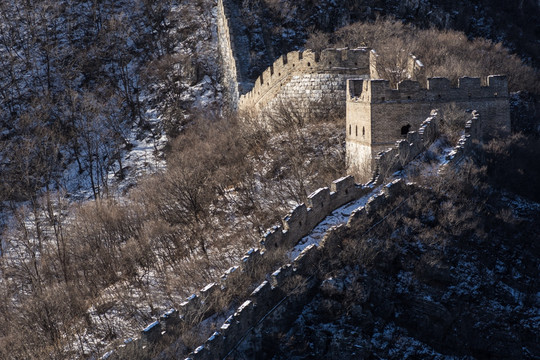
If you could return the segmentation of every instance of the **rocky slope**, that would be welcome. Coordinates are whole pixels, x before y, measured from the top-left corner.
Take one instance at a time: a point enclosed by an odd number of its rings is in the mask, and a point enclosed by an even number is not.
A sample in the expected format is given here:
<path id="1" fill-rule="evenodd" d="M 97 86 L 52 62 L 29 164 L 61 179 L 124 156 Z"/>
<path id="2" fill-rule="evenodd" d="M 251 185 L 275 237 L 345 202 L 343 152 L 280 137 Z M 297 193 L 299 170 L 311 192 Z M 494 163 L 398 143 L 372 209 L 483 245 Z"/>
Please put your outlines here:
<path id="1" fill-rule="evenodd" d="M 264 359 L 311 359 L 347 357 L 358 359 L 537 359 L 540 355 L 538 343 L 540 306 L 538 272 L 540 265 L 539 233 L 536 225 L 540 219 L 540 204 L 511 194 L 484 187 L 473 176 L 468 178 L 435 180 L 426 188 L 406 201 L 405 207 L 386 219 L 380 227 L 366 236 L 355 230 L 346 233 L 344 250 L 341 256 L 322 265 L 321 283 L 316 294 L 290 328 L 265 331 L 262 339 Z"/>

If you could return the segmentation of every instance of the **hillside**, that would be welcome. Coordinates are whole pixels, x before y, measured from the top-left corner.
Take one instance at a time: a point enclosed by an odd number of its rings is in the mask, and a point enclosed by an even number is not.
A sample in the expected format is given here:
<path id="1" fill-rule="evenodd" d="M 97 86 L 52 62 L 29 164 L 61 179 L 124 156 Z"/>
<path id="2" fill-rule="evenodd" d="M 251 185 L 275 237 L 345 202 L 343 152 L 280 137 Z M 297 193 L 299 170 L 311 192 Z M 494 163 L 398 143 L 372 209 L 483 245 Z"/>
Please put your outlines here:
<path id="1" fill-rule="evenodd" d="M 241 38 L 237 52 L 241 63 L 247 63 L 242 66 L 244 79 L 252 81 L 280 55 L 303 47 L 306 40 L 313 33 L 330 34 L 339 28 L 361 21 L 372 21 L 377 18 L 390 16 L 421 29 L 435 28 L 462 31 L 470 38 L 485 38 L 495 42 L 501 42 L 514 53 L 516 53 L 529 64 L 539 67 L 540 49 L 538 44 L 539 30 L 535 20 L 538 16 L 540 11 L 538 3 L 533 1 L 522 1 L 510 4 L 503 1 L 489 1 L 483 0 L 450 2 L 442 0 L 404 1 L 389 0 L 349 1 L 341 4 L 331 0 L 284 2 L 271 0 L 259 1 L 249 1 L 227 0 L 229 6 L 237 9 L 234 20 L 239 22 L 237 36 Z M 347 43 L 352 48 L 367 44 Z M 324 41 L 317 44 L 324 46 Z"/>
<path id="2" fill-rule="evenodd" d="M 305 116 L 290 102 L 265 121 L 230 111 L 230 83 L 226 83 L 227 66 L 219 50 L 219 13 L 216 0 L 182 1 L 52 1 L 32 2 L 3 1 L 0 9 L 0 359 L 97 359 L 139 342 L 142 330 L 171 308 L 182 309 L 191 295 L 209 284 L 224 281 L 222 275 L 258 252 L 269 232 L 292 209 L 312 201 L 311 193 L 345 176 L 345 122 L 331 107 L 313 116 Z M 512 131 L 526 133 L 487 144 L 457 176 L 423 178 L 424 171 L 397 175 L 421 188 L 400 217 L 390 217 L 374 239 L 361 238 L 354 227 L 342 235 L 348 249 L 333 257 L 312 274 L 320 282 L 295 316 L 236 353 L 232 358 L 315 358 L 360 354 L 350 344 L 362 346 L 362 356 L 403 358 L 412 346 L 417 356 L 442 354 L 485 359 L 492 356 L 533 358 L 539 354 L 534 335 L 538 328 L 538 189 L 534 180 L 540 176 L 538 134 L 538 28 L 533 21 L 539 12 L 537 3 L 525 0 L 513 7 L 501 2 L 391 1 L 273 1 L 227 0 L 239 77 L 246 91 L 265 68 L 280 55 L 295 49 L 368 45 L 379 48 L 381 59 L 412 44 L 436 76 L 448 76 L 454 83 L 460 75 L 482 76 L 498 72 L 510 74 Z M 207 339 L 209 331 L 237 309 L 260 281 L 289 261 L 289 249 L 280 248 L 252 267 L 247 280 L 225 289 L 219 300 L 182 326 L 181 336 L 170 330 L 163 343 L 152 343 L 124 358 L 170 358 L 188 355 Z M 397 62 L 379 62 L 395 84 L 403 78 L 400 56 Z M 457 132 L 444 145 L 451 149 L 463 128 L 462 122 L 446 125 Z M 474 345 L 467 342 L 472 333 L 487 331 Z M 452 321 L 431 327 L 450 312 Z M 359 254 L 374 244 L 380 252 Z M 432 166 L 444 153 L 425 159 Z M 467 37 L 484 36 L 501 44 L 482 39 L 469 41 Z M 211 312 L 217 317 L 195 326 Z M 368 296 L 356 285 L 365 284 Z M 490 338 L 503 346 L 491 347 Z"/>
<path id="3" fill-rule="evenodd" d="M 485 175 L 473 168 L 465 168 L 452 179 L 441 177 L 423 179 L 427 187 L 406 200 L 405 207 L 385 219 L 383 224 L 366 236 L 362 229 L 353 229 L 343 233 L 343 250 L 338 258 L 321 264 L 320 277 L 321 282 L 314 296 L 288 328 L 273 328 L 270 323 L 255 342 L 260 346 L 257 358 L 278 359 L 309 359 L 347 356 L 360 359 L 382 358 L 387 359 L 536 359 L 540 353 L 537 340 L 539 328 L 538 269 L 540 257 L 538 225 L 539 203 L 488 186 L 481 178 Z M 239 354 L 233 358 L 250 358 Z"/>

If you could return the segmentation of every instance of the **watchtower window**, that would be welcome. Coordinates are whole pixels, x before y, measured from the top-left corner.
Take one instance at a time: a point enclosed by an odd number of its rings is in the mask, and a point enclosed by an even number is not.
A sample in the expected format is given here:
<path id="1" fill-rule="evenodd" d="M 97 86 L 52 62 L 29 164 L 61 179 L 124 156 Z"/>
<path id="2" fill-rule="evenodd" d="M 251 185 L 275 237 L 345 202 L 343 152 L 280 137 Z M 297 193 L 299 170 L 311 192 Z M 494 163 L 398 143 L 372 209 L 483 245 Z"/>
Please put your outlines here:
<path id="1" fill-rule="evenodd" d="M 411 125 L 409 124 L 406 125 L 401 128 L 401 135 L 406 135 L 409 131 L 411 127 Z"/>
<path id="2" fill-rule="evenodd" d="M 355 128 L 356 136 L 358 136 L 358 127 L 356 126 Z"/>
<path id="3" fill-rule="evenodd" d="M 309 68 L 311 66 L 310 62 L 308 62 L 307 65 Z"/>
<path id="4" fill-rule="evenodd" d="M 365 127 L 363 127 L 362 130 L 362 136 L 365 136 Z"/>
<path id="5" fill-rule="evenodd" d="M 352 125 L 349 125 L 349 135 L 353 134 L 352 133 Z"/>

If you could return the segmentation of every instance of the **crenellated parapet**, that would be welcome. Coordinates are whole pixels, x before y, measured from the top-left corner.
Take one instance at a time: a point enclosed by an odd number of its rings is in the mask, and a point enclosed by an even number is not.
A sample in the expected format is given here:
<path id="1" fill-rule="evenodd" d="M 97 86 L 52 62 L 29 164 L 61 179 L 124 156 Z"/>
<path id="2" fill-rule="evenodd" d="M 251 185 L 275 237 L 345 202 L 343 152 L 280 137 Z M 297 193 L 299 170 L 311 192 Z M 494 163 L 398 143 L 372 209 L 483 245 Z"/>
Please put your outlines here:
<path id="1" fill-rule="evenodd" d="M 411 195 L 417 188 L 413 185 L 407 184 L 401 179 L 388 183 L 379 193 L 373 195 L 365 206 L 361 206 L 351 214 L 346 224 L 331 227 L 318 246 L 312 245 L 307 247 L 291 262 L 284 265 L 269 275 L 267 280 L 262 281 L 235 311 L 207 340 L 186 358 L 192 360 L 206 360 L 224 358 L 249 337 L 265 328 L 266 323 L 271 324 L 292 322 L 296 317 L 295 309 L 300 309 L 313 295 L 316 288 L 320 283 L 319 273 L 321 261 L 336 257 L 342 249 L 343 235 L 348 229 L 362 227 L 368 228 L 372 226 L 382 211 L 398 198 Z"/>
<path id="2" fill-rule="evenodd" d="M 177 309 L 171 309 L 141 331 L 140 338 L 133 340 L 103 357 L 109 359 L 120 359 L 155 344 L 161 344 L 172 337 L 179 336 L 182 329 L 196 329 L 199 323 L 222 310 L 222 302 L 233 288 L 236 292 L 239 286 L 250 287 L 252 275 L 262 261 L 270 257 L 277 251 L 286 251 L 290 249 L 312 230 L 317 224 L 337 208 L 374 190 L 374 184 L 358 185 L 352 177 L 348 176 L 333 181 L 331 185 L 317 190 L 310 195 L 306 203 L 297 206 L 284 217 L 281 223 L 270 230 L 262 237 L 259 248 L 249 250 L 237 265 L 230 267 L 218 279 L 186 298 Z M 290 264 L 283 266 L 271 275 L 270 284 L 264 282 L 252 292 L 247 301 L 234 313 L 228 319 L 214 335 L 209 338 L 205 347 L 194 351 L 192 355 L 196 358 L 211 349 L 220 349 L 233 345 L 233 340 L 245 332 L 247 324 L 261 317 L 263 312 L 275 305 L 285 294 L 284 284 L 288 284 L 293 269 L 300 269 L 313 260 L 313 246 L 303 252 Z M 276 286 L 283 290 L 275 291 Z M 302 272 L 295 270 L 295 274 Z M 224 334 L 227 339 L 225 345 Z M 211 352 L 213 357 L 216 352 Z"/>
<path id="3" fill-rule="evenodd" d="M 244 95 L 240 96 L 238 110 L 248 110 L 253 109 L 257 111 L 261 109 L 277 96 L 283 86 L 290 81 L 293 76 L 297 76 L 321 74 L 358 75 L 366 75 L 370 73 L 370 49 L 366 48 L 359 48 L 355 49 L 326 49 L 319 52 L 314 52 L 310 50 L 302 51 L 294 51 L 280 57 L 256 79 L 252 90 Z M 343 82 L 343 89 L 345 85 Z"/>
<path id="4" fill-rule="evenodd" d="M 417 102 L 421 103 L 430 102 L 450 102 L 469 101 L 479 99 L 483 100 L 508 98 L 508 88 L 506 76 L 498 75 L 489 75 L 486 80 L 487 84 L 483 86 L 480 78 L 466 77 L 459 78 L 457 87 L 452 87 L 449 80 L 445 78 L 431 78 L 427 79 L 427 88 L 423 88 L 419 82 L 411 80 L 406 80 L 402 81 L 398 84 L 396 89 L 391 88 L 389 81 L 380 79 L 368 80 L 362 79 L 354 80 L 350 80 L 351 83 L 349 87 L 348 100 L 354 102 L 368 102 L 373 104 L 382 103 L 411 102 Z"/>

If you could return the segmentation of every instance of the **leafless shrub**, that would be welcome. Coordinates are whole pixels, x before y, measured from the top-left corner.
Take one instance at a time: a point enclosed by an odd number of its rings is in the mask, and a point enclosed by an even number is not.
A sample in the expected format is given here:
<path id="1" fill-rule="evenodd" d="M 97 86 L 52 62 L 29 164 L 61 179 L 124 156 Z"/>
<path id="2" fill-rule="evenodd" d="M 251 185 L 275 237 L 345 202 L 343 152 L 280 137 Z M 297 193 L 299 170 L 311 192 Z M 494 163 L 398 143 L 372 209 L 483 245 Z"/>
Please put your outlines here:
<path id="1" fill-rule="evenodd" d="M 407 56 L 411 53 L 415 55 L 423 62 L 427 77 L 448 77 L 455 86 L 459 77 L 468 76 L 485 77 L 492 74 L 504 74 L 508 75 L 510 91 L 525 90 L 535 93 L 540 93 L 540 83 L 538 73 L 532 68 L 524 64 L 516 55 L 512 55 L 501 43 L 494 43 L 485 39 L 469 40 L 464 33 L 452 30 L 418 29 L 411 25 L 404 24 L 400 21 L 390 18 L 379 18 L 372 22 L 360 22 L 341 28 L 329 36 L 329 42 L 324 45 L 335 47 L 348 47 L 367 46 L 374 48 L 379 53 L 377 68 L 380 76 L 395 84 L 406 77 Z M 321 47 L 316 41 L 323 39 L 319 34 L 315 33 L 307 40 L 306 47 L 312 46 Z"/>
<path id="2" fill-rule="evenodd" d="M 472 116 L 471 114 L 458 108 L 455 103 L 453 103 L 444 106 L 441 110 L 442 116 L 439 123 L 439 128 L 442 135 L 445 136 L 448 142 L 451 146 L 455 146 L 457 142 L 465 130 L 465 124 Z"/>

